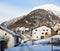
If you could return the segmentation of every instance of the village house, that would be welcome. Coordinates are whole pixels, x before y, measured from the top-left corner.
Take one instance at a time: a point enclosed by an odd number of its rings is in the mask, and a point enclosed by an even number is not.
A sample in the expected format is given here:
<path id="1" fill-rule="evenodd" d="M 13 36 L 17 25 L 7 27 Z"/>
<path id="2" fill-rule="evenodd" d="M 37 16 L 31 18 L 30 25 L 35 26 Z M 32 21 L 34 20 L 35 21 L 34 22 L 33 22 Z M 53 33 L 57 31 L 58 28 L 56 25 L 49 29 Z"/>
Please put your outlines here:
<path id="1" fill-rule="evenodd" d="M 21 34 L 26 34 L 27 31 L 29 31 L 29 28 L 21 27 L 17 27 L 16 29 L 16 33 Z"/>
<path id="2" fill-rule="evenodd" d="M 12 31 L 5 27 L 1 25 L 0 26 L 0 39 L 5 39 L 3 40 L 7 41 L 7 48 L 11 48 L 16 46 L 15 45 L 19 42 L 18 41 L 20 35 L 15 33 L 15 32 Z"/>
<path id="3" fill-rule="evenodd" d="M 35 29 L 32 30 L 32 39 L 43 39 L 51 35 L 51 28 L 49 28 L 45 26 L 40 26 L 42 27 L 39 27 Z"/>
<path id="4" fill-rule="evenodd" d="M 54 31 L 58 34 L 60 34 L 60 23 L 57 23 L 53 28 Z"/>

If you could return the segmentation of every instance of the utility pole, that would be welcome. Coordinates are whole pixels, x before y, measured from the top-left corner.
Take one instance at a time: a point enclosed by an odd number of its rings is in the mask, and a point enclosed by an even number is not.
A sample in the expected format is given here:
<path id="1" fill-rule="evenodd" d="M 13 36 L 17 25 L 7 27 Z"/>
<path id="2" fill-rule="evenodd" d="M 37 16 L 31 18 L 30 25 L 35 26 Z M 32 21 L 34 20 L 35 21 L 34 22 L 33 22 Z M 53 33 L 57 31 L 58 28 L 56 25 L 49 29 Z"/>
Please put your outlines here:
<path id="1" fill-rule="evenodd" d="M 51 51 L 53 51 L 53 37 L 51 33 Z"/>
<path id="2" fill-rule="evenodd" d="M 51 51 L 53 51 L 53 37 L 51 32 Z M 52 26 L 54 23 L 52 17 L 49 15 L 50 21 L 52 22 Z"/>

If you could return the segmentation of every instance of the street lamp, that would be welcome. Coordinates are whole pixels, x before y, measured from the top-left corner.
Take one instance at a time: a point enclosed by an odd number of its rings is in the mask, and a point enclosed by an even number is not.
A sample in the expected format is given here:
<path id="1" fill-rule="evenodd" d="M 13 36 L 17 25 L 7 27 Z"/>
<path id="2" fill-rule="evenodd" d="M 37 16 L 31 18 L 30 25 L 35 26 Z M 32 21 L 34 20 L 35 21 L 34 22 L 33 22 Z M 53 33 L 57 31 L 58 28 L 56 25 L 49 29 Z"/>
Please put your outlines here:
<path id="1" fill-rule="evenodd" d="M 51 51 L 53 51 L 53 37 L 51 32 Z"/>

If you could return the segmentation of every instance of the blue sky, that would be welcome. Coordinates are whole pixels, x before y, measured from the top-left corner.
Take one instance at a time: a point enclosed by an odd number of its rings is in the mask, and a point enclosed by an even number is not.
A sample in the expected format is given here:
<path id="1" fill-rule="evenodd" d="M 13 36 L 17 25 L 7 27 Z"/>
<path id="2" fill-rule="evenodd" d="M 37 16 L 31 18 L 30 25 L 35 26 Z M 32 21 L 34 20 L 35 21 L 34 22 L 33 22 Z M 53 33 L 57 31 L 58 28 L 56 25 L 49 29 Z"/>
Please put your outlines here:
<path id="1" fill-rule="evenodd" d="M 13 19 L 11 18 L 16 17 L 22 15 L 26 12 L 37 6 L 39 6 L 47 4 L 53 4 L 59 6 L 60 6 L 60 0 L 0 0 L 0 23 L 9 19 Z"/>

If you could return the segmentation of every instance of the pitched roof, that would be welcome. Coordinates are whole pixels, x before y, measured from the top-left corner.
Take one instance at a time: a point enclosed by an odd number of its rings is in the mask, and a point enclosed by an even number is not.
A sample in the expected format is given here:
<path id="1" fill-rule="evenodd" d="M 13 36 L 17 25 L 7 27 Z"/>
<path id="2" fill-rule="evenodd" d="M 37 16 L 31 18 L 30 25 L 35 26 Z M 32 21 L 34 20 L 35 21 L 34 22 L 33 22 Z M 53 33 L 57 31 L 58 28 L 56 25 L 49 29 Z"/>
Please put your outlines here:
<path id="1" fill-rule="evenodd" d="M 37 29 L 46 29 L 44 28 L 52 29 L 46 26 L 40 26 L 42 27 L 38 27 L 34 29 L 33 30 L 33 31 Z"/>
<path id="2" fill-rule="evenodd" d="M 14 32 L 6 27 L 5 27 L 0 24 L 0 28 L 10 33 L 11 35 L 16 36 L 20 36 L 20 35 Z"/>

